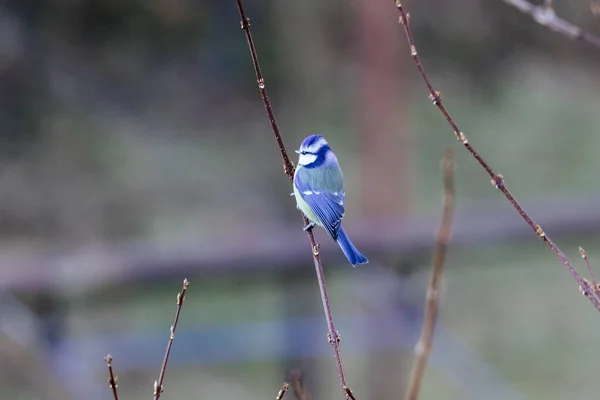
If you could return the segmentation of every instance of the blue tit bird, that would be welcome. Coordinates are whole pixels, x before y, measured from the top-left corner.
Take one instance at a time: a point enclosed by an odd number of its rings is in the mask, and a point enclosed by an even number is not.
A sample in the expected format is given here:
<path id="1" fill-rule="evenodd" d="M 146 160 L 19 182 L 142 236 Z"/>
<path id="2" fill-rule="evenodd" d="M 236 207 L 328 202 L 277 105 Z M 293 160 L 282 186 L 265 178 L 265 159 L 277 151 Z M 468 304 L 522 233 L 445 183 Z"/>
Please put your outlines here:
<path id="1" fill-rule="evenodd" d="M 311 221 L 303 230 L 310 230 L 316 225 L 323 227 L 332 239 L 336 241 L 349 261 L 352 265 L 368 263 L 368 259 L 356 249 L 343 229 L 341 222 L 345 213 L 344 202 L 345 193 L 344 188 L 343 176 L 336 156 L 323 136 L 319 134 L 313 134 L 304 139 L 299 150 L 295 150 L 299 155 L 298 165 L 295 171 L 293 183 L 297 206 L 306 216 Z"/>

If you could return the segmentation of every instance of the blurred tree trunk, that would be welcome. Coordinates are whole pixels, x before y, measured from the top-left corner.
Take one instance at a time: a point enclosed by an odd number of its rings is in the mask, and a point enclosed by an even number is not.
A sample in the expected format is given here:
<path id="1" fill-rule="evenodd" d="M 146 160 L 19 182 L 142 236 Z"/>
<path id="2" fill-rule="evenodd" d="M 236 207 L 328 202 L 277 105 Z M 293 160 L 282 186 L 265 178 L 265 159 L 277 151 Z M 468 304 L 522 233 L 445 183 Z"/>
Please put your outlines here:
<path id="1" fill-rule="evenodd" d="M 408 213 L 411 201 L 410 178 L 410 135 L 405 119 L 405 103 L 402 93 L 405 62 L 401 62 L 399 55 L 404 45 L 393 5 L 386 2 L 362 2 L 357 2 L 358 22 L 357 38 L 360 51 L 360 68 L 361 74 L 357 113 L 361 139 L 360 186 L 363 220 L 384 220 L 401 217 Z M 367 382 L 366 392 L 370 398 L 397 398 L 399 393 L 403 393 L 405 371 L 401 351 L 391 351 L 384 354 L 369 355 L 364 362 Z M 393 261 L 379 258 L 380 263 Z M 375 255 L 370 255 L 373 262 Z"/>
<path id="2" fill-rule="evenodd" d="M 357 114 L 361 137 L 361 189 L 363 217 L 367 219 L 388 219 L 405 215 L 409 210 L 411 200 L 410 179 L 410 136 L 405 117 L 405 107 L 407 103 L 403 101 L 403 82 L 405 62 L 400 62 L 399 52 L 405 45 L 402 41 L 401 32 L 395 15 L 391 15 L 389 4 L 381 2 L 357 3 L 359 25 L 358 38 L 360 49 L 360 63 L 361 75 Z"/>

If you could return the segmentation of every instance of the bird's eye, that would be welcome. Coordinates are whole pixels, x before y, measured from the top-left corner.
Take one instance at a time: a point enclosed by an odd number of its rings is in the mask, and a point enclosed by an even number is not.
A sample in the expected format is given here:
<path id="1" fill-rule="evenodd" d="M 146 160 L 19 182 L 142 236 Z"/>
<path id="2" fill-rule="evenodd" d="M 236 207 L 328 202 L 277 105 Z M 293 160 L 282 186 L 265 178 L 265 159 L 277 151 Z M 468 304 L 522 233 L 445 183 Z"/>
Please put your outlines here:
<path id="1" fill-rule="evenodd" d="M 303 151 L 299 154 L 304 155 L 309 154 L 305 151 Z"/>

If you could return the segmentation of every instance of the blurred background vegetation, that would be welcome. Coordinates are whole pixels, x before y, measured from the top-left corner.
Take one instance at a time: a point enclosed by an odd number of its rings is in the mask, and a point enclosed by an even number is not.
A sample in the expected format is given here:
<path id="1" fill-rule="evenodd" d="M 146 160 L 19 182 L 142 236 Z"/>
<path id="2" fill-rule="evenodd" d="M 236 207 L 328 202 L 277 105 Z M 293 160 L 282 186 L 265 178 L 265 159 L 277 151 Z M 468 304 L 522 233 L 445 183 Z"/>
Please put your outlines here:
<path id="1" fill-rule="evenodd" d="M 0 399 L 110 399 L 102 356 L 112 353 L 123 399 L 149 398 L 159 370 L 181 280 L 192 281 L 164 390 L 170 398 L 265 398 L 276 394 L 288 369 L 302 368 L 313 398 L 331 398 L 339 393 L 309 251 L 260 99 L 234 1 L 208 0 L 5 0 L 0 3 L 0 323 Z M 289 151 L 311 132 L 324 133 L 340 158 L 347 185 L 347 228 L 372 263 L 350 269 L 322 232 L 324 259 L 349 380 L 358 398 L 389 398 L 403 390 L 421 317 L 429 259 L 440 212 L 441 183 L 440 162 L 444 147 L 456 147 L 457 237 L 447 263 L 440 329 L 424 385 L 423 398 L 590 399 L 600 388 L 595 366 L 600 347 L 595 337 L 600 318 L 581 296 L 565 271 L 491 186 L 488 177 L 462 149 L 430 100 L 410 60 L 392 1 L 245 1 L 273 107 Z M 577 246 L 584 245 L 593 260 L 600 260 L 599 128 L 600 50 L 553 33 L 499 0 L 407 1 L 421 60 L 463 132 L 491 165 L 504 175 L 509 187 L 579 266 Z M 591 13 L 588 1 L 554 1 L 559 15 L 599 35 L 600 20 Z"/>

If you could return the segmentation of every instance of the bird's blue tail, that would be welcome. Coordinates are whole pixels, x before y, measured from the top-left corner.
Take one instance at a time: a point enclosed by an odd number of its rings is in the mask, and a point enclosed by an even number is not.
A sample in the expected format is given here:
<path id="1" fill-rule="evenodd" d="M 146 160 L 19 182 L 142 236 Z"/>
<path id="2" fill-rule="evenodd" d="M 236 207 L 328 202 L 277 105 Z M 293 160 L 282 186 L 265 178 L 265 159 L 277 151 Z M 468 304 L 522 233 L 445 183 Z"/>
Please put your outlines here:
<path id="1" fill-rule="evenodd" d="M 340 226 L 337 242 L 341 248 L 347 258 L 353 267 L 357 264 L 363 264 L 368 263 L 368 259 L 359 252 L 354 246 L 345 232 L 342 226 Z"/>

